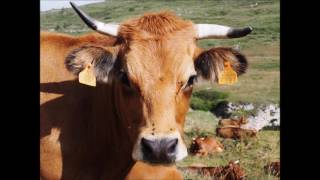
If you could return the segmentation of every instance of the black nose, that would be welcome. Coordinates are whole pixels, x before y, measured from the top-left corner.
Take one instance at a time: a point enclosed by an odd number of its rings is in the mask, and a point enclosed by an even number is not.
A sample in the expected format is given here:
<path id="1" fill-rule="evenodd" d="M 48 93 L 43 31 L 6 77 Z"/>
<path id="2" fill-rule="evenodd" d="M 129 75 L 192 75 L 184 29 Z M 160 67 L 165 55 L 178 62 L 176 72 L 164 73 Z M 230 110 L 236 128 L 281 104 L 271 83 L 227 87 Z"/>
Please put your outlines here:
<path id="1" fill-rule="evenodd" d="M 176 155 L 176 148 L 178 143 L 178 139 L 177 138 L 173 139 L 147 140 L 149 139 L 142 138 L 141 141 L 141 146 L 143 155 L 143 159 L 151 163 L 171 163 L 175 161 Z"/>

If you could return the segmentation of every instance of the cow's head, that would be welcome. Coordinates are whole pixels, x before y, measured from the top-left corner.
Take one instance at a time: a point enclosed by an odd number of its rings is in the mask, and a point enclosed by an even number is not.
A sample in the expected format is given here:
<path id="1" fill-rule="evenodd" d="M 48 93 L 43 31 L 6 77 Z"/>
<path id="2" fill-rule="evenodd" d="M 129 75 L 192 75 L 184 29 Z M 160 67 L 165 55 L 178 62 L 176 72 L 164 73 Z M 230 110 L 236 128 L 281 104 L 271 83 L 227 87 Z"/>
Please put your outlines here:
<path id="1" fill-rule="evenodd" d="M 218 25 L 206 24 L 194 24 L 190 21 L 183 20 L 171 13 L 167 12 L 146 14 L 140 18 L 127 21 L 119 25 L 104 24 L 91 18 L 73 4 L 73 8 L 89 27 L 101 33 L 118 38 L 117 44 L 111 47 L 101 47 L 90 45 L 76 49 L 66 58 L 66 66 L 73 74 L 78 74 L 88 64 L 92 63 L 97 80 L 101 83 L 111 83 L 115 87 L 117 95 L 116 109 L 124 119 L 130 119 L 129 127 L 135 140 L 132 154 L 133 160 L 142 160 L 153 163 L 171 163 L 187 156 L 187 149 L 182 137 L 183 133 L 185 117 L 189 107 L 189 101 L 193 86 L 198 76 L 213 82 L 218 80 L 219 75 L 224 68 L 224 62 L 228 61 L 239 75 L 245 72 L 247 65 L 247 60 L 241 53 L 230 48 L 213 48 L 206 51 L 196 46 L 196 40 L 206 38 L 230 38 L 241 37 L 251 32 L 251 28 L 237 29 Z"/>
<path id="2" fill-rule="evenodd" d="M 204 142 L 205 138 L 208 138 L 206 137 L 196 137 L 198 138 L 193 138 L 192 141 L 190 148 L 190 152 L 194 154 L 202 153 L 200 152 L 205 149 L 204 146 Z"/>

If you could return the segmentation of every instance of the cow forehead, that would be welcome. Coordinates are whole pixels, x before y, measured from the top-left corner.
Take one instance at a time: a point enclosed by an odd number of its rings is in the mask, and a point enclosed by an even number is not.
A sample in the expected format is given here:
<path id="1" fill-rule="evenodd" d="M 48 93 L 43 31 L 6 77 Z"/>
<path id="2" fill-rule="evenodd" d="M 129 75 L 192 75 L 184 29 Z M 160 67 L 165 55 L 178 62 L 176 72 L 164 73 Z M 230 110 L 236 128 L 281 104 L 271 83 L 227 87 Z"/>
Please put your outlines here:
<path id="1" fill-rule="evenodd" d="M 168 82 L 172 83 L 175 81 L 186 81 L 191 74 L 196 74 L 194 67 L 193 57 L 193 53 L 196 47 L 195 43 L 193 43 L 191 39 L 187 40 L 179 41 L 175 41 L 172 39 L 165 39 L 161 41 L 157 40 L 144 42 L 135 42 L 131 43 L 129 50 L 126 55 L 125 62 L 126 70 L 131 79 L 132 79 L 138 83 L 143 83 L 140 81 L 148 81 L 148 84 L 156 83 L 159 80 Z"/>

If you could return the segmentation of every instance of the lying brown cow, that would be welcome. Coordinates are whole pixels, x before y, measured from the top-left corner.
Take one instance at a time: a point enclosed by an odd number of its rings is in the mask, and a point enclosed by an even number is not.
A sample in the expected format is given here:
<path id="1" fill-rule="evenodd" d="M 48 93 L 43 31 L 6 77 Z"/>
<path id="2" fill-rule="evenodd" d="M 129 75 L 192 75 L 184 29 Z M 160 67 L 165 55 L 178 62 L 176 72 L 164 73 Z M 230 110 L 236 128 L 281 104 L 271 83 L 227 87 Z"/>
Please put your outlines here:
<path id="1" fill-rule="evenodd" d="M 219 152 L 223 152 L 223 150 L 224 146 L 216 139 L 212 137 L 196 137 L 198 138 L 193 138 L 192 145 L 191 143 L 190 151 L 191 153 L 196 155 L 197 156 L 206 156 L 206 155 L 215 153 Z"/>
<path id="2" fill-rule="evenodd" d="M 174 166 L 153 165 L 152 165 L 139 161 L 135 163 L 135 164 L 125 179 L 126 180 L 155 180 L 153 179 L 160 180 L 183 180 L 183 177 L 179 170 Z"/>
<path id="3" fill-rule="evenodd" d="M 280 177 L 280 161 L 275 161 L 277 162 L 273 162 L 269 163 L 265 166 L 264 167 L 265 172 L 269 174 L 273 175 L 277 177 Z"/>
<path id="4" fill-rule="evenodd" d="M 221 128 L 216 128 L 216 135 L 220 137 L 227 138 L 236 139 L 240 139 L 250 137 L 256 137 L 257 133 L 257 131 L 255 130 L 246 129 L 230 127 L 219 127 Z"/>
<path id="5" fill-rule="evenodd" d="M 212 179 L 219 180 L 243 180 L 245 177 L 246 176 L 244 170 L 240 167 L 239 162 L 240 161 L 230 161 L 228 165 L 227 166 L 213 167 L 204 167 L 192 166 L 183 168 L 179 168 L 183 171 L 200 174 L 204 176 L 210 176 L 214 178 Z"/>
<path id="6" fill-rule="evenodd" d="M 240 127 L 240 126 L 248 123 L 248 120 L 246 118 L 242 117 L 239 119 L 223 119 L 219 120 L 218 126 L 219 125 L 221 127 L 227 126 L 231 126 Z"/>

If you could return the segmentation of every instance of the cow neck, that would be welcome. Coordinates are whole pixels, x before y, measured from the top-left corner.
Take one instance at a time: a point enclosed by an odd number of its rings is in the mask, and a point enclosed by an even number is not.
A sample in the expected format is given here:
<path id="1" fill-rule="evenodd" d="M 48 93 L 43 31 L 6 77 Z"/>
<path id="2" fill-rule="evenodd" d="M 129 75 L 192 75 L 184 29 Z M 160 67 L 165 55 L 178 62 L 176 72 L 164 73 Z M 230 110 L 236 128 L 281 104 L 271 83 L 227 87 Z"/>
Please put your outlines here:
<path id="1" fill-rule="evenodd" d="M 118 144 L 117 142 L 121 142 L 122 145 L 119 148 L 126 151 L 122 155 L 118 160 L 122 159 L 123 161 L 122 166 L 118 167 L 118 171 L 113 173 L 117 174 L 114 176 L 118 178 L 120 177 L 124 177 L 123 178 L 127 175 L 134 164 L 134 162 L 131 157 L 131 154 L 134 141 L 130 135 L 130 130 L 129 132 L 127 128 L 128 126 L 130 121 L 121 114 L 123 114 L 120 107 L 118 105 L 121 103 L 126 103 L 121 101 L 120 88 L 118 84 L 114 83 L 112 83 L 111 88 L 112 89 L 111 96 L 112 101 L 111 102 L 111 109 L 113 113 L 115 118 L 112 120 L 114 120 L 116 132 L 115 133 L 117 137 L 115 137 L 116 141 L 115 143 Z M 126 147 L 123 146 L 125 145 Z"/>
<path id="2" fill-rule="evenodd" d="M 124 114 L 121 109 L 120 104 L 122 103 L 126 103 L 120 93 L 121 92 L 120 88 L 121 89 L 120 85 L 115 82 L 113 82 L 112 85 L 112 98 L 113 100 L 112 105 L 114 114 L 117 120 L 116 119 L 118 127 L 119 126 L 117 129 L 119 129 L 119 133 L 124 133 L 123 135 L 127 136 L 126 137 L 125 141 L 129 140 L 129 143 L 132 144 L 134 143 L 134 140 L 130 134 L 130 132 L 128 129 L 128 128 L 130 125 L 130 119 L 128 119 L 128 117 L 122 115 Z"/>
<path id="3" fill-rule="evenodd" d="M 94 154 L 95 162 L 104 162 L 98 171 L 102 173 L 101 177 L 104 177 L 104 179 L 118 179 L 118 177 L 124 177 L 128 172 L 133 165 L 133 161 L 131 157 L 132 149 L 131 141 L 129 141 L 129 134 L 125 128 L 126 121 L 122 117 L 120 111 L 116 106 L 118 99 L 119 93 L 117 93 L 117 87 L 112 83 L 110 84 L 99 84 L 95 87 L 94 96 L 95 102 L 93 104 L 97 106 L 91 110 L 93 110 L 93 119 L 98 121 L 96 125 L 94 125 L 94 129 L 100 131 L 90 132 L 94 134 L 89 138 L 93 141 L 99 140 L 96 145 L 102 148 L 93 148 L 96 153 Z M 113 169 L 112 173 L 109 169 Z"/>

